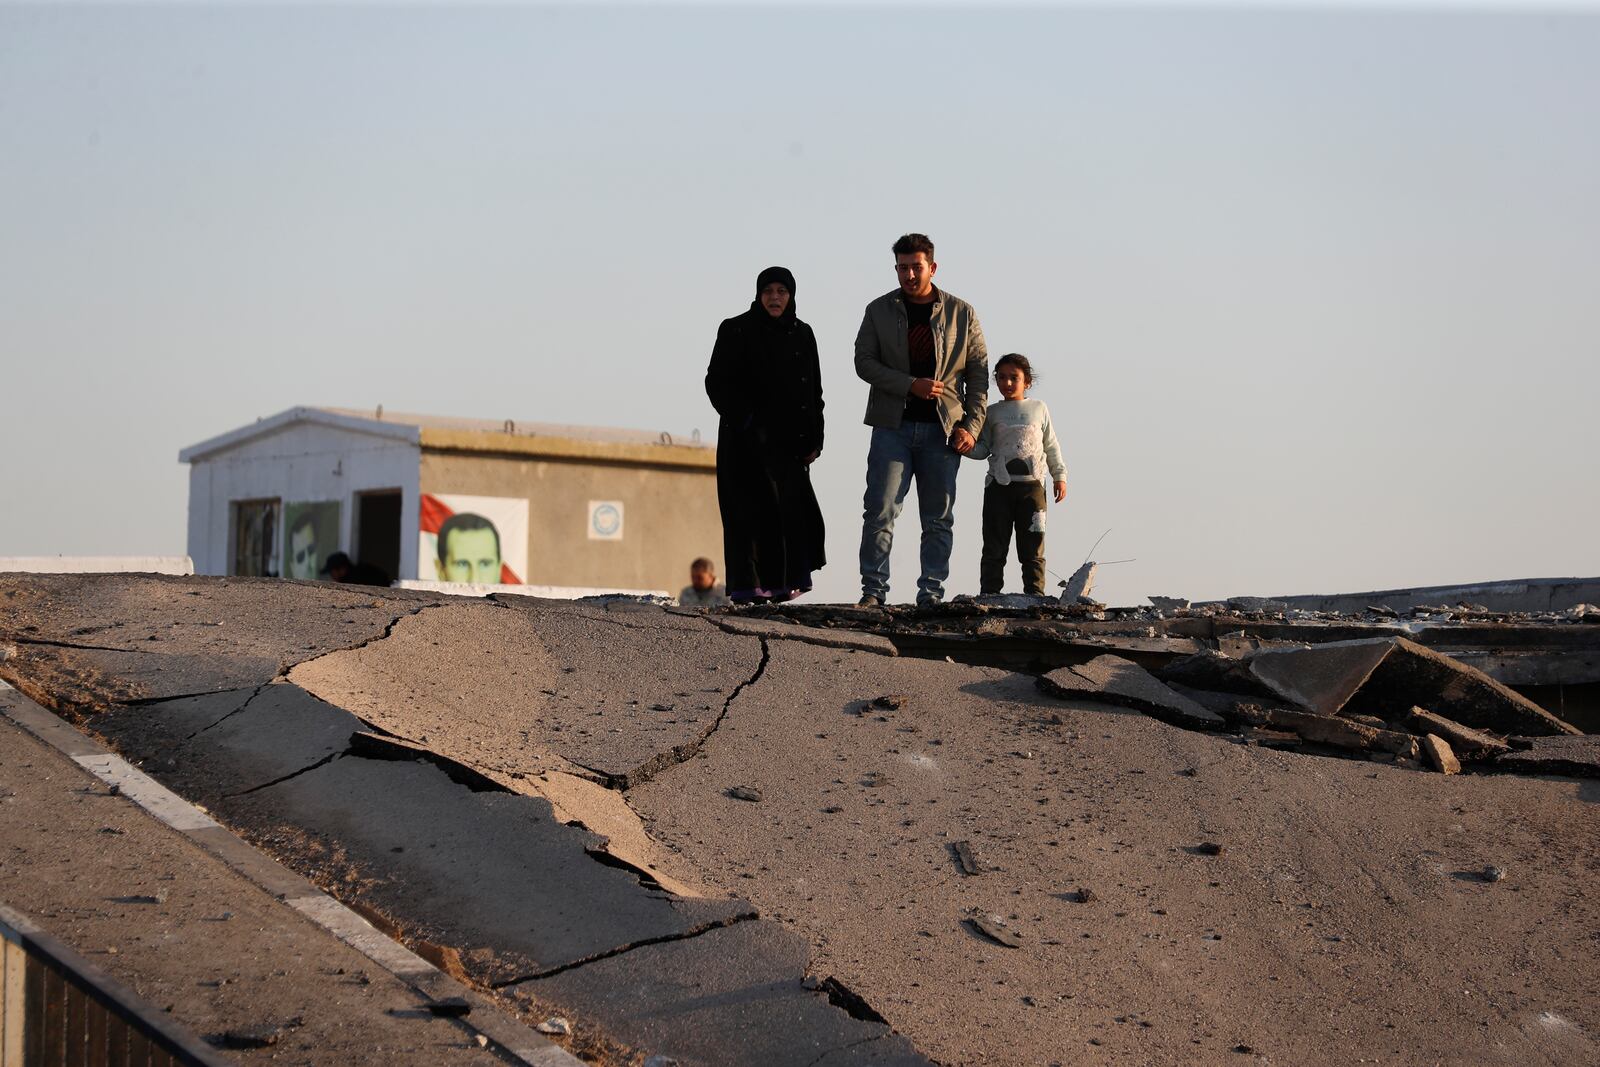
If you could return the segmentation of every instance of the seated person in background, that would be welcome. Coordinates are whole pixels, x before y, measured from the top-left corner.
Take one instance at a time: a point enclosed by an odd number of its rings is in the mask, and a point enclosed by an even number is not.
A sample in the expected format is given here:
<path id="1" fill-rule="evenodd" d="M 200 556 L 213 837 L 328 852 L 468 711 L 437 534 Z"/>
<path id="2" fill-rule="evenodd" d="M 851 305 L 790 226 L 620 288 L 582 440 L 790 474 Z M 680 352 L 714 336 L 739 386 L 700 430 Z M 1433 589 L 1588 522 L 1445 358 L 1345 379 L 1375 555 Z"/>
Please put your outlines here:
<path id="1" fill-rule="evenodd" d="M 365 563 L 354 563 L 346 553 L 339 551 L 330 555 L 323 565 L 322 572 L 333 581 L 342 583 L 371 585 L 388 587 L 391 583 L 390 576 L 379 567 Z"/>
<path id="2" fill-rule="evenodd" d="M 690 584 L 681 591 L 679 599 L 680 606 L 698 608 L 713 608 L 731 605 L 723 585 L 717 583 L 715 568 L 709 559 L 700 556 L 690 564 Z"/>

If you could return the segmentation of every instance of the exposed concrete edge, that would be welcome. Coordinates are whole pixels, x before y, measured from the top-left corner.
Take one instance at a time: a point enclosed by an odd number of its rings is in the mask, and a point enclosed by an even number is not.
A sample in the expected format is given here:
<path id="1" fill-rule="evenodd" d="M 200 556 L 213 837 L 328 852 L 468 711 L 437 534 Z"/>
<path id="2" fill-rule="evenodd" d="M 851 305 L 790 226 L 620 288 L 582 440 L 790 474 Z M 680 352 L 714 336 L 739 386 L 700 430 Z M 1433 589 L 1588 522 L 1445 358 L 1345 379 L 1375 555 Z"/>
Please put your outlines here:
<path id="1" fill-rule="evenodd" d="M 560 460 L 638 465 L 658 468 L 713 472 L 716 464 L 715 448 L 705 444 L 684 445 L 660 443 L 642 443 L 584 440 L 556 435 L 535 435 L 424 426 L 419 429 L 420 444 L 424 451 L 482 453 Z"/>
<path id="2" fill-rule="evenodd" d="M 472 1005 L 472 1013 L 458 1020 L 528 1067 L 583 1067 L 582 1061 L 505 1013 L 499 1005 L 451 977 L 380 932 L 358 914 L 227 830 L 201 810 L 149 777 L 4 681 L 0 681 L 0 714 L 118 791 L 146 812 L 189 839 L 237 873 L 368 958 L 376 965 L 430 1000 L 460 995 Z M 302 885 L 305 891 L 291 897 L 284 890 Z"/>
<path id="3" fill-rule="evenodd" d="M 899 656 L 899 650 L 890 638 L 875 634 L 827 629 L 765 619 L 742 618 L 735 616 L 704 616 L 725 632 L 739 636 L 792 640 L 823 647 L 865 652 L 892 657 Z"/>

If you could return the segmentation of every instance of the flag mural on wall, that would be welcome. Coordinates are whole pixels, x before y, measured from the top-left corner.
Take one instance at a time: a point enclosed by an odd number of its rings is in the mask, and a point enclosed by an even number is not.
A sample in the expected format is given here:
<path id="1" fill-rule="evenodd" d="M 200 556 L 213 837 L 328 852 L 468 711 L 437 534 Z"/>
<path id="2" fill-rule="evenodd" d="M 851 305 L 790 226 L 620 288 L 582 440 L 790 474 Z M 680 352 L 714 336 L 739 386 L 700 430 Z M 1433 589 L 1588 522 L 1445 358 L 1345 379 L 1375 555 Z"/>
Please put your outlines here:
<path id="1" fill-rule="evenodd" d="M 418 560 L 418 578 L 478 584 L 524 584 L 527 568 L 528 526 L 529 505 L 527 499 L 454 495 L 424 494 L 420 498 L 420 536 Z"/>

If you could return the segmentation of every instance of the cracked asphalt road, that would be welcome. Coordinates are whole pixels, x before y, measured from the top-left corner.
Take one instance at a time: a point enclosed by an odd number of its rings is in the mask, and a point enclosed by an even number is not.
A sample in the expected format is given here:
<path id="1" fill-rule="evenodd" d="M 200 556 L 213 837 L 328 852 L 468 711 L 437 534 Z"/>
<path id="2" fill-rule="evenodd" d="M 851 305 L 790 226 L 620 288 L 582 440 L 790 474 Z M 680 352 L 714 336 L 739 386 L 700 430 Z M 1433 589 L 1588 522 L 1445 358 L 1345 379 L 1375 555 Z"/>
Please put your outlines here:
<path id="1" fill-rule="evenodd" d="M 1584 889 L 1600 865 L 1595 784 L 1552 778 L 1430 776 L 1361 762 L 1270 751 L 1167 726 L 1136 713 L 1046 697 L 1025 674 L 891 656 L 774 624 L 746 627 L 627 604 L 454 601 L 373 595 L 309 583 L 193 579 L 0 577 L 0 640 L 16 644 L 0 673 L 88 724 L 147 770 L 342 897 L 388 915 L 411 936 L 459 950 L 466 973 L 535 1017 L 558 1009 L 618 1063 L 659 1053 L 693 1064 L 1081 1063 L 1587 1063 L 1599 1060 L 1600 906 Z M 118 655 L 156 633 L 170 658 L 159 687 L 107 660 L 85 676 L 73 656 Z M 353 733 L 394 738 L 383 759 Z M 1472 875 L 1491 863 L 1510 873 L 1493 885 Z M 979 873 L 963 873 L 956 842 L 964 842 Z M 64 648 L 82 638 L 118 653 Z"/>

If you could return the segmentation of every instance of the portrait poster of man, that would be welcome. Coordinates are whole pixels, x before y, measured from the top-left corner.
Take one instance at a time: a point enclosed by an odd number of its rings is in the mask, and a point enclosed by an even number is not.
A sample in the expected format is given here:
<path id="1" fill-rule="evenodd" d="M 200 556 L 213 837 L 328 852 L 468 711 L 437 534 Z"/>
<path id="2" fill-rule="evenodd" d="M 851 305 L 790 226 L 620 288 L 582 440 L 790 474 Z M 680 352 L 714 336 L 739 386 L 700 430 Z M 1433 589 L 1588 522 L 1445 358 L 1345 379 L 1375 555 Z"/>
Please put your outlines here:
<path id="1" fill-rule="evenodd" d="M 337 501 L 316 501 L 312 502 L 289 502 L 284 507 L 283 563 L 280 572 L 286 578 L 309 580 L 323 579 L 321 569 L 328 556 L 339 550 L 341 504 Z"/>
<path id="2" fill-rule="evenodd" d="M 425 494 L 421 496 L 418 572 L 419 579 L 478 584 L 523 584 L 527 573 L 528 505 L 527 499 L 454 495 Z"/>

